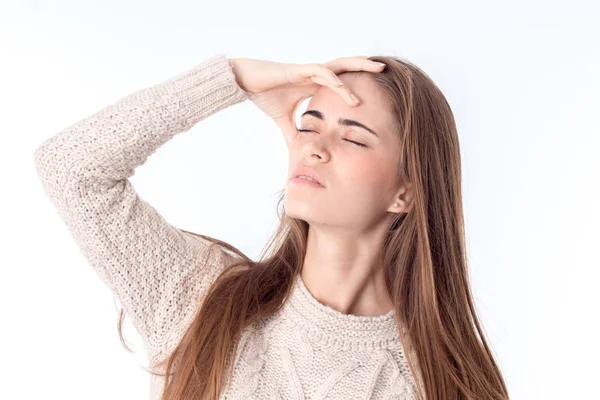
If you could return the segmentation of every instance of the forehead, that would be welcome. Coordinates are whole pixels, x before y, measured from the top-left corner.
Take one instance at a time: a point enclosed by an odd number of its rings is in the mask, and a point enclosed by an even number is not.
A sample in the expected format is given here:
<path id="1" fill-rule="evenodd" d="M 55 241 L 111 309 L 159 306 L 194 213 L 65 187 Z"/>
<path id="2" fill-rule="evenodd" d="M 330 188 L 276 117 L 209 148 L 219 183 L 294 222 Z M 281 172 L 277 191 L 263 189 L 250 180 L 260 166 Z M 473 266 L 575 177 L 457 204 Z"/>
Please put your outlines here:
<path id="1" fill-rule="evenodd" d="M 309 101 L 307 108 L 320 111 L 324 114 L 325 121 L 335 121 L 339 118 L 347 118 L 356 120 L 370 127 L 377 132 L 383 134 L 389 134 L 394 121 L 392 115 L 391 106 L 382 89 L 370 78 L 364 73 L 357 74 L 340 74 L 339 77 L 350 90 L 357 95 L 361 102 L 359 106 L 351 106 L 337 93 L 328 87 L 323 86 L 318 89 Z M 303 117 L 309 119 L 314 117 Z"/>

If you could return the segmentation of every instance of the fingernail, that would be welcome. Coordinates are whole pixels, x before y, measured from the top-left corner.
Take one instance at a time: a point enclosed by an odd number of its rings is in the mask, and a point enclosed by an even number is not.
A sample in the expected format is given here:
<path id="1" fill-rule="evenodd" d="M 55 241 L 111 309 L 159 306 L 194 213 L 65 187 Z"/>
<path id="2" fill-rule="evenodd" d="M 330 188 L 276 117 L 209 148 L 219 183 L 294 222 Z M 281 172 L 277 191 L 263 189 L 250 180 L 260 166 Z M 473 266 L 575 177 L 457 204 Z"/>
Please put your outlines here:
<path id="1" fill-rule="evenodd" d="M 375 62 L 379 65 L 384 67 L 387 65 L 385 63 L 377 62 Z"/>
<path id="2" fill-rule="evenodd" d="M 351 92 L 350 96 L 355 103 L 358 104 L 360 103 L 360 100 L 352 93 Z"/>

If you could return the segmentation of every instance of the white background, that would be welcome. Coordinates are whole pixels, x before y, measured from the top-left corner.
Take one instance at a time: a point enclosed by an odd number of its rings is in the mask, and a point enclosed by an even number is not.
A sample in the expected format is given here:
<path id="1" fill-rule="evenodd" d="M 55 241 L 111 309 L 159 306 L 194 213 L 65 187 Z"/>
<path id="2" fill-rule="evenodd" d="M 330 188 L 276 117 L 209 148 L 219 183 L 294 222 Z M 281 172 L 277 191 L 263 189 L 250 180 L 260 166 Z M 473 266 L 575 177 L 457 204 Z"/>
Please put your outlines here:
<path id="1" fill-rule="evenodd" d="M 147 374 L 140 366 L 145 360 L 138 336 L 126 319 L 125 336 L 137 353 L 132 356 L 120 344 L 116 327 L 117 309 L 110 293 L 84 259 L 42 189 L 34 168 L 33 151 L 43 140 L 131 92 L 164 81 L 216 53 L 286 62 L 323 62 L 339 56 L 385 54 L 406 58 L 423 68 L 442 89 L 455 113 L 461 146 L 469 259 L 477 307 L 513 399 L 561 399 L 598 398 L 599 359 L 598 278 L 600 144 L 598 119 L 600 106 L 599 4 L 592 1 L 437 1 L 300 2 L 264 1 L 205 2 L 201 1 L 3 1 L 0 10 L 0 167 L 2 183 L 2 240 L 0 289 L 1 327 L 0 399 L 147 399 Z M 161 147 L 131 178 L 139 193 L 177 227 L 224 239 L 255 259 L 276 224 L 275 200 L 287 173 L 287 152 L 278 128 L 249 101 L 216 114 Z"/>

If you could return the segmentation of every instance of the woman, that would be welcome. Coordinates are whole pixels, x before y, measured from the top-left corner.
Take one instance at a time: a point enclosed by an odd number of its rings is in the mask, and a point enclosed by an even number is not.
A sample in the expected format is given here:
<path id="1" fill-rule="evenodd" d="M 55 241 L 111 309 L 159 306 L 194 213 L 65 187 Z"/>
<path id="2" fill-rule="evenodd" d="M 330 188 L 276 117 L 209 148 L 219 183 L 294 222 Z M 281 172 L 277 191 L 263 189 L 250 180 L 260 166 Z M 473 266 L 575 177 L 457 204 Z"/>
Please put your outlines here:
<path id="1" fill-rule="evenodd" d="M 442 93 L 424 72 L 407 61 L 385 56 L 339 58 L 323 64 L 290 64 L 243 58 L 231 59 L 219 54 L 164 82 L 138 91 L 80 121 L 42 143 L 35 153 L 37 170 L 45 189 L 88 260 L 121 303 L 119 334 L 125 312 L 143 338 L 153 372 L 153 398 L 162 399 L 419 399 L 506 399 L 508 395 L 501 373 L 485 340 L 475 312 L 468 278 L 464 236 L 459 143 L 452 112 Z M 271 118 L 283 132 L 289 153 L 289 172 L 279 205 L 280 227 L 257 262 L 228 243 L 173 227 L 136 193 L 128 178 L 158 147 L 215 112 L 248 99 Z M 302 100 L 312 97 L 298 127 L 294 115 Z"/>

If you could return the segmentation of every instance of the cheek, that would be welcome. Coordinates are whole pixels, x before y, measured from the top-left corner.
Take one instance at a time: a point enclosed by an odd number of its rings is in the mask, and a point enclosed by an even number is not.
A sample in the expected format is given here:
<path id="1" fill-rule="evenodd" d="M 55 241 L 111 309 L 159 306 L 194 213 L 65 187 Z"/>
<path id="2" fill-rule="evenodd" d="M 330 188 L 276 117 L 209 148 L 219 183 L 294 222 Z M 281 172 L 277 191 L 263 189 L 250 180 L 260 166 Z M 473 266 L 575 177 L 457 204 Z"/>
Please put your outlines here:
<path id="1" fill-rule="evenodd" d="M 286 145 L 288 152 L 288 154 L 296 159 L 299 159 L 302 153 L 303 146 L 304 144 L 299 135 L 297 133 L 293 138 L 287 141 L 286 140 Z"/>
<path id="2" fill-rule="evenodd" d="M 375 157 L 368 157 L 370 158 L 356 159 L 346 165 L 346 168 L 343 169 L 346 180 L 349 184 L 352 191 L 357 192 L 363 192 L 363 195 L 372 192 L 379 192 L 388 182 L 389 169 L 384 165 Z"/>

